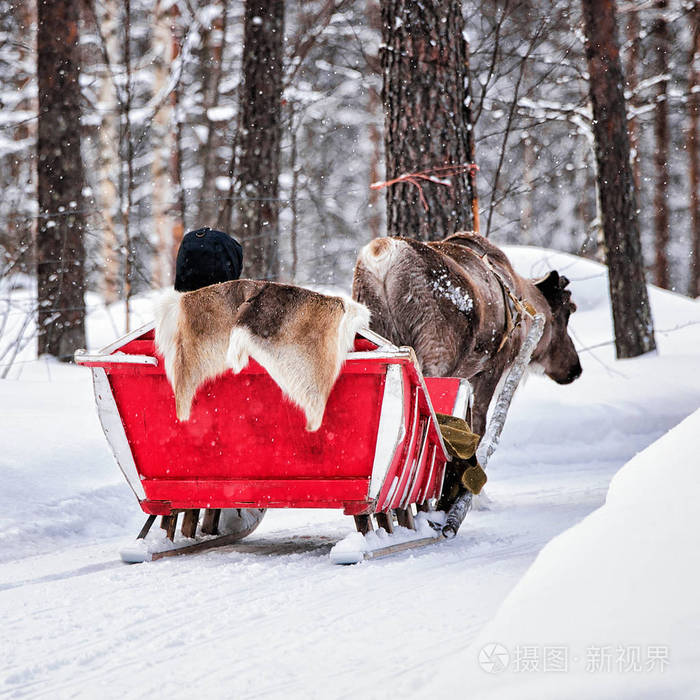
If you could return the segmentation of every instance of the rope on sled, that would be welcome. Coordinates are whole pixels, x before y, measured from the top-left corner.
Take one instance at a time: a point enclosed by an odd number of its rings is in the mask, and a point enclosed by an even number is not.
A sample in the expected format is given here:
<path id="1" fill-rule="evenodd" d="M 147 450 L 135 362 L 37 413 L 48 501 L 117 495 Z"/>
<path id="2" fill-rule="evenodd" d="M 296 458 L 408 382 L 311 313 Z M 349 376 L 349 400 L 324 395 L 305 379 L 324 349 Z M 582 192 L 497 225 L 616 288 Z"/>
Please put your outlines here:
<path id="1" fill-rule="evenodd" d="M 452 183 L 447 179 L 442 179 L 459 174 L 466 173 L 472 174 L 480 168 L 474 163 L 439 166 L 416 172 L 403 174 L 390 180 L 377 182 L 370 184 L 370 189 L 377 190 L 400 183 L 410 183 L 418 188 L 420 200 L 426 212 L 430 209 L 422 189 L 421 180 L 448 187 L 452 187 Z"/>

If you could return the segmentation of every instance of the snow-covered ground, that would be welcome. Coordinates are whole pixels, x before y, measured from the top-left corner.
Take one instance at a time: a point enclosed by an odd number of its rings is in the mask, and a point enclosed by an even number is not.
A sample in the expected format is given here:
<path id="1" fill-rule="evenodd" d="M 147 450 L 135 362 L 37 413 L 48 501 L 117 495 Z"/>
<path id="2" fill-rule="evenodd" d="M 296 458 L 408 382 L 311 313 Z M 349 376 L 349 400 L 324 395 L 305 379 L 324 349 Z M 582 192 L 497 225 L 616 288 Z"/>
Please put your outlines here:
<path id="1" fill-rule="evenodd" d="M 700 491 L 697 456 L 700 452 L 700 409 L 629 462 L 613 478 L 604 506 L 547 544 L 535 562 L 501 606 L 495 618 L 484 627 L 470 649 L 474 652 L 467 685 L 481 697 L 506 698 L 699 697 L 700 683 L 697 667 L 697 642 L 700 637 L 700 605 L 697 600 L 700 569 L 700 514 L 696 499 Z M 449 659 L 448 667 L 454 667 L 455 659 Z"/>
<path id="2" fill-rule="evenodd" d="M 329 547 L 352 529 L 352 520 L 332 511 L 270 511 L 250 542 L 269 541 L 271 554 L 222 550 L 135 566 L 122 565 L 117 551 L 137 533 L 144 517 L 110 456 L 95 414 L 89 371 L 33 358 L 30 345 L 20 352 L 0 389 L 0 697 L 183 697 L 205 691 L 210 697 L 383 697 L 398 693 L 408 697 L 449 692 L 472 697 L 699 697 L 700 683 L 692 663 L 700 620 L 698 542 L 698 413 L 619 471 L 624 464 L 700 407 L 700 304 L 651 288 L 659 353 L 634 360 L 615 361 L 604 269 L 590 262 L 530 247 L 508 249 L 521 273 L 537 276 L 554 266 L 569 277 L 579 309 L 571 323 L 584 368 L 582 379 L 564 388 L 542 377 L 531 377 L 515 398 L 499 449 L 489 465 L 488 509 L 471 512 L 455 541 L 351 567 L 335 567 L 328 562 Z M 122 312 L 113 307 L 110 314 L 95 301 L 88 331 L 92 348 L 112 340 Z M 14 292 L 15 322 L 6 327 L 0 346 L 16 337 L 27 292 Z M 566 648 L 567 669 L 552 670 Z M 137 314 L 148 317 L 148 300 L 140 300 Z M 624 653 L 631 666 L 618 671 L 618 656 Z"/>

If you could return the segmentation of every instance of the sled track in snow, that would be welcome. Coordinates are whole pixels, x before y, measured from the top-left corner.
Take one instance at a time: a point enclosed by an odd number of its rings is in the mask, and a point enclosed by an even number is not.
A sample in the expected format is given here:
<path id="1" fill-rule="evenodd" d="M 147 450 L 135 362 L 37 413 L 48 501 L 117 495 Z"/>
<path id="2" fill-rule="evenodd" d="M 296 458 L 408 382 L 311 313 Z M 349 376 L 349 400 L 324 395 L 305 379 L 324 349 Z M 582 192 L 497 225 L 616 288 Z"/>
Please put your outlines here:
<path id="1" fill-rule="evenodd" d="M 427 579 L 476 570 L 529 554 L 534 543 L 505 539 L 488 543 L 467 534 L 429 549 L 401 554 L 389 560 L 370 562 L 360 567 L 342 568 L 333 566 L 325 556 L 335 538 L 309 536 L 301 543 L 279 533 L 282 537 L 263 537 L 249 543 L 245 549 L 242 543 L 200 555 L 131 566 L 113 560 L 20 583 L 16 586 L 42 584 L 54 588 L 51 602 L 34 611 L 35 625 L 47 619 L 65 635 L 60 648 L 49 658 L 37 657 L 31 666 L 10 665 L 0 696 L 61 697 L 79 689 L 78 680 L 66 678 L 64 674 L 77 660 L 86 672 L 80 674 L 80 684 L 95 687 L 142 663 L 145 649 L 152 664 L 166 663 L 182 644 L 197 644 L 199 626 L 203 625 L 203 609 L 223 619 L 215 629 L 209 622 L 203 636 L 209 649 L 232 643 L 232 619 L 238 631 L 256 629 L 255 653 L 283 657 L 287 652 L 288 636 L 279 634 L 280 617 L 290 605 L 312 603 L 323 619 L 323 626 L 305 631 L 305 645 L 322 645 L 329 630 L 337 630 L 344 638 L 356 633 L 351 611 L 367 610 L 368 603 L 386 584 L 386 574 L 393 579 L 419 558 L 424 566 L 410 585 L 425 586 Z M 91 579 L 92 608 L 100 609 L 110 603 L 120 624 L 97 642 L 78 634 L 82 622 L 71 620 L 65 609 L 79 594 L 71 584 L 72 578 Z M 448 633 L 446 639 L 457 642 L 474 635 L 481 625 L 480 615 Z M 383 613 L 401 618 L 405 611 L 405 599 L 383 601 Z M 419 665 L 427 670 L 441 658 L 440 645 L 430 645 Z M 157 610 L 150 597 L 143 605 L 133 605 L 141 590 L 155 592 L 163 588 Z M 234 653 L 227 676 L 245 672 L 246 656 L 236 659 Z M 10 636 L 26 614 L 19 611 L 6 620 L 6 633 Z M 266 692 L 281 692 L 288 681 L 284 676 L 266 683 Z M 329 668 L 326 680 L 342 679 L 347 669 Z M 144 695 L 159 689 L 147 683 L 139 689 Z M 197 590 L 188 597 L 185 592 L 193 586 L 195 578 Z M 390 675 L 399 683 L 402 675 L 398 670 Z M 343 595 L 344 606 L 337 606 L 337 596 Z M 120 608 L 125 599 L 133 602 L 128 607 Z M 47 677 L 56 679 L 49 686 L 45 685 Z M 75 627 L 75 634 L 67 633 L 66 627 Z M 120 655 L 112 656 L 112 650 L 120 648 Z M 209 584 L 204 592 L 198 584 Z M 12 592 L 7 587 L 0 596 Z M 465 561 L 477 565 L 465 567 Z"/>
<path id="2" fill-rule="evenodd" d="M 53 574 L 50 574 L 32 579 L 26 579 L 12 583 L 8 583 L 0 584 L 0 593 L 5 591 L 23 587 L 84 576 L 107 570 L 122 567 L 122 561 L 117 559 L 116 560 L 98 563 L 78 568 L 70 571 Z"/>

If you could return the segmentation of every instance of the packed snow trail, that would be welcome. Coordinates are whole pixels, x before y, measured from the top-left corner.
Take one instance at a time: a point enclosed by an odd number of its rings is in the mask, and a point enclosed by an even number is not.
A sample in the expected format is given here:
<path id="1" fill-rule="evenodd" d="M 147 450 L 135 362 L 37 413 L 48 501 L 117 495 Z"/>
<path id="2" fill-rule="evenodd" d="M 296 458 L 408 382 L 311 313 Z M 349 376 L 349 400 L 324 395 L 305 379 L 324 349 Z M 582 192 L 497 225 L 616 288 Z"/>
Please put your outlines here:
<path id="1" fill-rule="evenodd" d="M 348 567 L 333 567 L 327 556 L 331 544 L 353 529 L 352 519 L 332 511 L 271 511 L 249 541 L 270 541 L 270 554 L 252 554 L 226 549 L 134 566 L 119 563 L 119 548 L 134 537 L 145 518 L 111 458 L 95 415 L 88 370 L 42 362 L 22 364 L 22 378 L 0 382 L 0 563 L 0 617 L 3 621 L 0 663 L 0 697 L 93 698 L 189 697 L 195 692 L 223 698 L 272 697 L 380 697 L 429 691 L 447 656 L 458 665 L 474 661 L 466 651 L 547 542 L 603 504 L 610 480 L 622 464 L 700 406 L 700 306 L 672 294 L 651 290 L 659 334 L 660 354 L 616 363 L 609 345 L 582 354 L 583 377 L 566 388 L 533 376 L 516 395 L 500 446 L 489 466 L 489 509 L 470 512 L 456 539 L 422 550 Z M 548 261 L 571 279 L 574 297 L 580 309 L 571 319 L 578 345 L 591 346 L 611 339 L 604 275 L 598 265 L 545 251 L 523 249 L 511 251 L 521 272 L 538 276 Z M 113 338 L 107 327 L 101 327 L 94 347 Z M 296 536 L 300 543 L 290 551 L 289 539 Z"/>

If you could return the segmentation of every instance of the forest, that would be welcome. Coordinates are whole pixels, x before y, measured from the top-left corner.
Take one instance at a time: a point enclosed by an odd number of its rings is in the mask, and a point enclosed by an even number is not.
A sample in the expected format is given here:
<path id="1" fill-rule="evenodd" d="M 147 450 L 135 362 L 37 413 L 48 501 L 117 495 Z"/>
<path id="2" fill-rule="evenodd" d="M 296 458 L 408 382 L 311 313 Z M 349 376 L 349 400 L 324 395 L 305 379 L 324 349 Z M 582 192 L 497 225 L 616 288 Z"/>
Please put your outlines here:
<path id="1" fill-rule="evenodd" d="M 226 0 L 82 0 L 78 2 L 2 1 L 0 9 L 0 278 L 14 282 L 2 286 L 0 321 L 9 314 L 27 316 L 19 342 L 28 342 L 38 312 L 39 350 L 67 358 L 80 344 L 85 290 L 95 291 L 105 305 L 172 283 L 175 255 L 184 231 L 205 226 L 223 229 L 244 243 L 247 276 L 308 285 L 349 287 L 356 251 L 370 239 L 387 233 L 437 239 L 460 229 L 476 229 L 496 242 L 543 246 L 603 260 L 606 252 L 592 101 L 594 75 L 587 60 L 585 10 L 613 12 L 624 96 L 624 116 L 639 239 L 647 281 L 694 298 L 700 290 L 700 227 L 698 131 L 700 56 L 700 11 L 696 0 L 499 0 L 442 2 L 434 17 L 413 15 L 415 3 L 384 0 L 236 1 Z M 16 308 L 11 296 L 12 284 L 38 284 L 36 306 Z M 434 64 L 392 59 L 418 50 L 419 39 L 439 48 Z M 438 123 L 448 113 L 462 126 L 450 136 Z M 78 336 L 59 341 L 62 327 L 78 327 Z M 421 177 L 386 184 L 409 173 Z"/>

